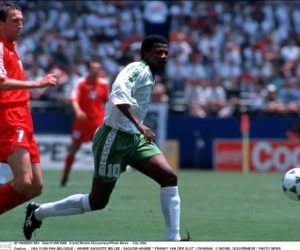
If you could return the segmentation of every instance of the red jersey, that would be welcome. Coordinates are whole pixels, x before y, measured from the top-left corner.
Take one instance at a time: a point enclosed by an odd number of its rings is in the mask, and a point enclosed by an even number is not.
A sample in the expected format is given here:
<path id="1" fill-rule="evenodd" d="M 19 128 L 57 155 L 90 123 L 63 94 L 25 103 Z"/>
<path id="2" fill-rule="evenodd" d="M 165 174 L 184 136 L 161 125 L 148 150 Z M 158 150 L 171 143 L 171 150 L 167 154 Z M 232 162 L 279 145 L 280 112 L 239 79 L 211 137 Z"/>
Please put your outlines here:
<path id="1" fill-rule="evenodd" d="M 79 105 L 83 112 L 85 112 L 88 120 L 90 118 L 103 119 L 105 112 L 105 104 L 108 98 L 109 92 L 109 86 L 108 82 L 101 78 L 97 78 L 96 82 L 92 82 L 88 77 L 78 83 L 76 87 L 72 90 L 71 99 L 78 101 Z"/>
<path id="2" fill-rule="evenodd" d="M 14 79 L 16 80 L 25 81 L 26 79 L 25 73 L 23 68 L 22 63 L 17 53 L 15 44 L 1 37 L 0 38 L 0 83 L 5 79 Z M 29 104 L 29 92 L 28 88 L 23 90 L 12 90 L 0 91 L 0 106 L 4 106 L 4 105 L 8 106 L 11 104 Z"/>

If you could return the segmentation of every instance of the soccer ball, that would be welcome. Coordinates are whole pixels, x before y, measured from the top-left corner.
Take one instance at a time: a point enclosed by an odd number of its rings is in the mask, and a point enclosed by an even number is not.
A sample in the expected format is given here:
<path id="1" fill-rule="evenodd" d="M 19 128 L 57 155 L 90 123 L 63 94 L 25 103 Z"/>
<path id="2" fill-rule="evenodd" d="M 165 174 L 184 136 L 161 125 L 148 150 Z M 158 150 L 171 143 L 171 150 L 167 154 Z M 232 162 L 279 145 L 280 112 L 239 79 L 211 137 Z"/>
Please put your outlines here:
<path id="1" fill-rule="evenodd" d="M 296 201 L 300 201 L 300 168 L 296 168 L 289 170 L 284 176 L 282 182 L 283 191 L 287 197 L 288 197 L 291 199 Z"/>

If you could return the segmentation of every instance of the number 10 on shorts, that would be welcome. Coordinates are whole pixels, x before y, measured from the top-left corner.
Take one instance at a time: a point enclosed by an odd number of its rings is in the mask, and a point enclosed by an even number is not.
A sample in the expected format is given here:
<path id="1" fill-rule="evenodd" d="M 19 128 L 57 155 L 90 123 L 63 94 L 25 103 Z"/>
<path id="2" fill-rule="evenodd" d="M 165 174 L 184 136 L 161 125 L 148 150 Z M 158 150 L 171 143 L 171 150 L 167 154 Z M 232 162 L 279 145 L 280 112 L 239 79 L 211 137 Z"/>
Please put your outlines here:
<path id="1" fill-rule="evenodd" d="M 120 175 L 120 164 L 111 164 L 107 165 L 107 172 L 105 177 L 105 171 L 103 174 L 103 172 L 99 171 L 99 175 L 102 176 L 103 176 L 104 173 L 104 176 L 104 177 L 113 178 L 118 178 Z"/>

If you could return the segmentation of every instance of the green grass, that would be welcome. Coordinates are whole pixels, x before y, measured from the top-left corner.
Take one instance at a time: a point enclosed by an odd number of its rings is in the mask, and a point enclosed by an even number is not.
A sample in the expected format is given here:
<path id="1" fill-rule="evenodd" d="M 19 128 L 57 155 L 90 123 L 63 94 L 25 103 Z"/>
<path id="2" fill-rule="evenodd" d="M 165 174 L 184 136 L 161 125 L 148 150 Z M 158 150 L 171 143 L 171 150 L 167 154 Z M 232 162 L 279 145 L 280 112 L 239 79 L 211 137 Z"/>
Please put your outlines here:
<path id="1" fill-rule="evenodd" d="M 188 228 L 194 241 L 238 241 L 242 240 L 249 241 L 299 241 L 300 204 L 285 197 L 281 188 L 281 182 L 282 174 L 274 173 L 253 173 L 249 174 L 235 173 L 226 173 L 191 171 L 179 171 L 179 177 L 181 204 L 181 233 L 184 238 L 186 234 L 184 229 Z M 52 218 L 44 220 L 42 228 L 38 230 L 33 240 L 113 240 L 163 240 L 163 219 L 160 209 L 158 185 L 151 180 L 137 172 L 129 172 L 123 174 L 119 180 L 108 205 L 103 211 L 88 213 L 83 215 Z M 55 171 L 44 171 L 45 186 L 43 194 L 34 200 L 41 203 L 54 201 L 78 193 L 86 193 L 90 190 L 91 172 L 72 171 L 71 179 L 67 188 L 58 187 L 61 172 Z M 0 223 L 1 229 L 0 240 L 24 240 L 21 229 L 24 216 L 25 204 L 9 212 L 0 217 Z"/>

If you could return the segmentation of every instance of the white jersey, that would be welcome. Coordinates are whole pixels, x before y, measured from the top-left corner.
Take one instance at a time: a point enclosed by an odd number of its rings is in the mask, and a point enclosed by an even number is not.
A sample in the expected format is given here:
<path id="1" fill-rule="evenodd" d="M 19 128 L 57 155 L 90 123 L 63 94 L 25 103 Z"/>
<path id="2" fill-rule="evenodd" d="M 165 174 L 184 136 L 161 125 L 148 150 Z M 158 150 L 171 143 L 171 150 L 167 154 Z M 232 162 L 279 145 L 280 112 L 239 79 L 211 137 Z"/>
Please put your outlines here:
<path id="1" fill-rule="evenodd" d="M 145 62 L 137 62 L 131 63 L 124 68 L 118 75 L 114 83 L 113 82 L 111 93 L 105 107 L 105 112 L 104 123 L 112 128 L 133 134 L 141 134 L 136 127 L 115 105 L 122 104 L 129 104 L 140 122 L 142 123 L 147 113 L 152 99 L 152 95 L 154 84 L 154 80 L 151 72 L 149 66 L 147 66 Z"/>

